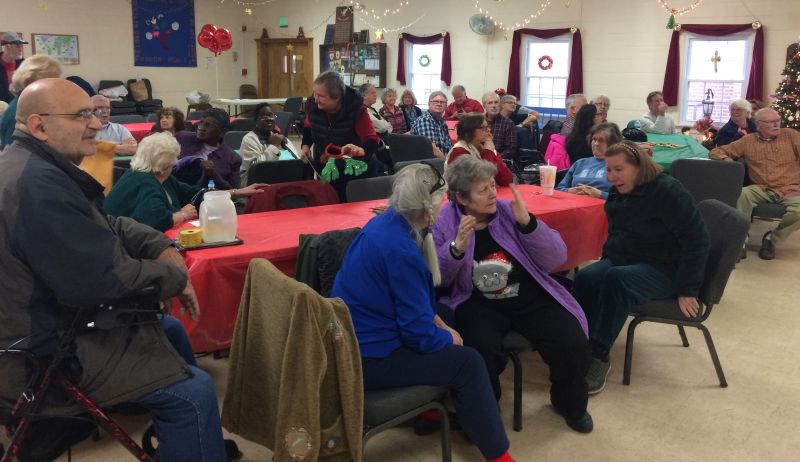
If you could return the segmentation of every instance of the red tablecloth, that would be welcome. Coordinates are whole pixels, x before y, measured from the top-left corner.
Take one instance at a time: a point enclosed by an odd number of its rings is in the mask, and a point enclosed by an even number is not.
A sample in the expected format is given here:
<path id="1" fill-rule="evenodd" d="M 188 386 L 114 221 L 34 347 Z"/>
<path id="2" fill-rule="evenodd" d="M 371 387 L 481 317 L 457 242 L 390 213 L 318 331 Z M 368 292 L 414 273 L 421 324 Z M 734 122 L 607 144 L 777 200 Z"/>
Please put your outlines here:
<path id="1" fill-rule="evenodd" d="M 133 123 L 121 124 L 130 131 L 135 140 L 138 142 L 147 135 L 149 134 L 154 122 L 146 122 L 142 123 Z M 188 120 L 184 123 L 191 124 L 195 124 L 199 121 L 195 120 Z M 235 120 L 235 117 L 230 117 L 231 122 Z"/>
<path id="2" fill-rule="evenodd" d="M 131 123 L 123 124 L 123 126 L 129 130 L 134 139 L 138 142 L 148 134 L 149 134 L 151 129 L 153 125 L 153 122 L 145 122 L 141 123 Z"/>
<path id="3" fill-rule="evenodd" d="M 227 348 L 230 344 L 249 262 L 252 258 L 266 258 L 288 275 L 293 275 L 300 234 L 318 234 L 329 230 L 363 226 L 374 214 L 371 209 L 376 205 L 385 204 L 386 199 L 262 213 L 238 216 L 238 236 L 245 241 L 243 245 L 190 251 L 185 252 L 185 260 L 200 303 L 201 314 L 199 321 L 193 321 L 187 316 L 181 318 L 189 334 L 194 351 L 212 351 Z M 542 196 L 537 186 L 519 185 L 519 190 L 530 211 L 553 228 L 560 232 L 568 248 L 568 259 L 561 269 L 569 269 L 584 261 L 599 258 L 607 232 L 607 223 L 603 207 L 604 201 L 584 196 L 557 192 L 552 196 Z M 513 199 L 510 188 L 499 188 L 499 198 Z M 177 229 L 166 232 L 172 237 L 176 237 Z"/>
<path id="4" fill-rule="evenodd" d="M 455 127 L 458 121 L 446 121 L 449 130 L 449 134 L 452 142 L 454 145 L 457 141 L 457 135 Z"/>

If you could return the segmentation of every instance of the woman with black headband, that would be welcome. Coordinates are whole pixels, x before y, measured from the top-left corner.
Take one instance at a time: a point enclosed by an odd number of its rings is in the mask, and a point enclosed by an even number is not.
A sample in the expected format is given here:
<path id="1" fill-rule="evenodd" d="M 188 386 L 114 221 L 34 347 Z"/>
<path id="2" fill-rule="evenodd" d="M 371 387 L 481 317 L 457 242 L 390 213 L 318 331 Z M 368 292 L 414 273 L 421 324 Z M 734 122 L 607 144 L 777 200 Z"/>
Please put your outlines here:
<path id="1" fill-rule="evenodd" d="M 709 240 L 706 228 L 691 196 L 677 180 L 663 172 L 660 166 L 635 143 L 627 140 L 608 147 L 605 156 L 607 176 L 611 185 L 605 207 L 608 223 L 608 237 L 604 246 L 601 260 L 580 270 L 575 277 L 573 293 L 587 315 L 592 351 L 592 359 L 586 379 L 589 394 L 599 393 L 604 387 L 610 368 L 609 352 L 626 321 L 632 307 L 650 300 L 677 298 L 680 309 L 687 318 L 695 318 L 700 314 L 697 298 L 703 280 L 705 266 L 709 250 Z"/>

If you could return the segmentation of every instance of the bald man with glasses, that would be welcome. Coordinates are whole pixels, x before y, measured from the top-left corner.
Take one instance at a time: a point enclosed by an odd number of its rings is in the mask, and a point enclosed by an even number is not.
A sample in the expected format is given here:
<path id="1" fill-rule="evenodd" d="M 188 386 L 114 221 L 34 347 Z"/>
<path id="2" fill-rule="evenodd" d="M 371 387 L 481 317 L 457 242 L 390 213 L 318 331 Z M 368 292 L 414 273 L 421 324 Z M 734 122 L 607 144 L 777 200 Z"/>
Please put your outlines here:
<path id="1" fill-rule="evenodd" d="M 429 109 L 414 121 L 411 130 L 412 134 L 426 137 L 432 142 L 434 155 L 439 158 L 445 158 L 446 153 L 448 153 L 452 147 L 452 142 L 447 124 L 444 119 L 444 115 L 447 105 L 447 98 L 444 92 L 439 91 L 435 91 L 430 94 L 428 104 Z"/>
<path id="2" fill-rule="evenodd" d="M 58 327 L 70 324 L 78 307 L 88 314 L 100 304 L 129 297 L 147 287 L 157 284 L 163 301 L 175 296 L 196 320 L 199 313 L 198 303 L 182 257 L 162 233 L 128 218 L 107 216 L 102 207 L 103 187 L 79 166 L 84 157 L 95 154 L 95 136 L 102 124 L 89 96 L 76 84 L 62 79 L 41 79 L 28 86 L 19 96 L 14 141 L 0 156 L 0 320 L 4 320 L 0 335 L 0 350 L 23 338 L 19 346 L 44 359 L 54 353 L 59 337 Z M 185 332 L 177 319 L 160 314 L 139 324 L 80 332 L 75 339 L 75 357 L 81 366 L 75 382 L 101 409 L 123 402 L 136 402 L 150 410 L 159 440 L 158 454 L 161 461 L 205 461 L 222 462 L 228 460 L 221 430 L 216 391 L 209 375 L 197 367 Z M 0 361 L 0 407 L 11 408 L 28 380 L 26 368 L 13 361 Z M 53 414 L 79 414 L 77 403 L 47 401 L 41 411 Z"/>
<path id="3" fill-rule="evenodd" d="M 747 162 L 749 176 L 753 184 L 743 188 L 736 207 L 749 216 L 756 205 L 763 203 L 777 203 L 786 207 L 786 212 L 776 229 L 768 232 L 763 236 L 759 257 L 766 260 L 775 259 L 775 245 L 781 243 L 792 233 L 800 228 L 800 132 L 789 128 L 781 128 L 781 116 L 772 108 L 763 108 L 754 113 L 758 132 L 749 134 L 730 144 L 713 149 L 709 154 L 710 158 L 729 161 L 744 157 Z"/>

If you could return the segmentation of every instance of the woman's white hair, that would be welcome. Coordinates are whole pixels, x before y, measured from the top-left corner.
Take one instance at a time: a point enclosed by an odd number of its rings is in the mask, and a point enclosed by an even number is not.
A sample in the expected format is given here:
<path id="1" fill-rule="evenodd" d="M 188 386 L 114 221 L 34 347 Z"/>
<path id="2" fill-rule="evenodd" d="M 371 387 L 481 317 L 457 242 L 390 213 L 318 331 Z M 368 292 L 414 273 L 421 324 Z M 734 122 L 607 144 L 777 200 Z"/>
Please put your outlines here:
<path id="1" fill-rule="evenodd" d="M 743 109 L 747 111 L 748 115 L 752 112 L 752 105 L 748 100 L 744 99 L 737 99 L 733 101 L 732 101 L 730 105 L 731 108 L 735 107 L 738 108 Z"/>
<path id="2" fill-rule="evenodd" d="M 414 164 L 404 168 L 397 174 L 393 184 L 393 191 L 388 204 L 398 213 L 405 218 L 415 232 L 417 243 L 421 248 L 423 256 L 433 277 L 434 285 L 438 286 L 441 282 L 441 277 L 436 250 L 432 235 L 428 229 L 437 219 L 441 203 L 446 188 L 443 184 L 431 194 L 431 189 L 441 182 L 441 176 L 433 166 L 425 164 Z"/>
<path id="3" fill-rule="evenodd" d="M 178 142 L 169 132 L 151 134 L 140 141 L 136 152 L 131 160 L 131 170 L 159 175 L 163 174 L 170 170 L 176 164 L 180 150 L 180 146 Z"/>
<path id="4" fill-rule="evenodd" d="M 58 61 L 46 55 L 34 54 L 24 60 L 18 69 L 14 73 L 12 79 L 12 89 L 17 96 L 30 84 L 38 80 L 46 78 L 59 78 L 62 72 L 62 68 Z"/>

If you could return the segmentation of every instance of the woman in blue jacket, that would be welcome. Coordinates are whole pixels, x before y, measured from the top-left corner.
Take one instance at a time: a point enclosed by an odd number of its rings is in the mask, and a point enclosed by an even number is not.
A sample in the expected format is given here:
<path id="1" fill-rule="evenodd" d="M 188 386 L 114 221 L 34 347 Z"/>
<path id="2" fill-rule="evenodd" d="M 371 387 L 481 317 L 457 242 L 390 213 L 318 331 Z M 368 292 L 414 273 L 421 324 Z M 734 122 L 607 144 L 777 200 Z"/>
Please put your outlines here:
<path id="1" fill-rule="evenodd" d="M 331 296 L 340 297 L 348 304 L 362 356 L 364 384 L 366 390 L 422 385 L 449 387 L 455 395 L 455 405 L 461 427 L 489 461 L 508 462 L 515 460 L 508 454 L 509 444 L 482 358 L 475 350 L 464 346 L 460 335 L 444 323 L 436 313 L 434 285 L 441 279 L 435 250 L 429 228 L 436 219 L 445 189 L 444 181 L 436 169 L 426 163 L 405 167 L 397 176 L 387 211 L 369 221 L 351 243 L 334 283 Z"/>
<path id="2" fill-rule="evenodd" d="M 580 159 L 573 163 L 562 180 L 557 186 L 558 190 L 571 193 L 590 196 L 604 199 L 608 198 L 608 191 L 611 185 L 607 179 L 605 159 L 606 148 L 622 141 L 622 136 L 617 125 L 613 123 L 603 123 L 592 128 L 590 132 L 591 148 L 593 156 Z"/>

